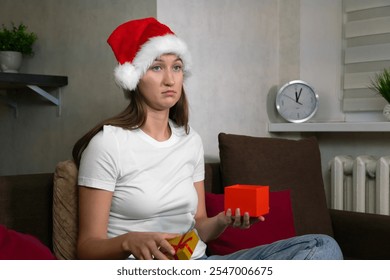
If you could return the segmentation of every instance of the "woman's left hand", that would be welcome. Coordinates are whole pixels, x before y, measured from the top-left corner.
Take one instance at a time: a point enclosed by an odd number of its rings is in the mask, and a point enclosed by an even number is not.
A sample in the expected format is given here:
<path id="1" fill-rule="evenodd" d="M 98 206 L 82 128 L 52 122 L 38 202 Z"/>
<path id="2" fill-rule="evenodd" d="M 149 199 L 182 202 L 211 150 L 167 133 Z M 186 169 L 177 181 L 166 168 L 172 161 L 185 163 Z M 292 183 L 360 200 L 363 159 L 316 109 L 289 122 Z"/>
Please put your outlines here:
<path id="1" fill-rule="evenodd" d="M 222 212 L 218 214 L 218 220 L 223 224 L 226 226 L 231 226 L 235 228 L 248 229 L 251 225 L 260 221 L 264 221 L 266 219 L 262 216 L 256 217 L 250 217 L 249 213 L 245 211 L 244 215 L 241 216 L 240 210 L 238 207 L 235 211 L 235 215 L 233 217 L 231 209 L 228 209 L 225 214 L 225 212 Z"/>

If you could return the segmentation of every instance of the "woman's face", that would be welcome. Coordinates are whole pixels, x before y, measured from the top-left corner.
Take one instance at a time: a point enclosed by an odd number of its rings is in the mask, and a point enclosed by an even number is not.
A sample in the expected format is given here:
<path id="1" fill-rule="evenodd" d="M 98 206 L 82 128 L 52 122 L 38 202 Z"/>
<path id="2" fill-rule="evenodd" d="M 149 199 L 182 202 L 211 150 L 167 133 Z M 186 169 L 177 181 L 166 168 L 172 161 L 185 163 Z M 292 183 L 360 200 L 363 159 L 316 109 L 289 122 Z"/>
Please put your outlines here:
<path id="1" fill-rule="evenodd" d="M 183 61 L 174 54 L 165 54 L 157 58 L 139 81 L 138 87 L 145 100 L 146 103 L 149 108 L 160 111 L 163 110 L 168 110 L 175 105 L 180 98 L 184 79 L 183 66 Z"/>

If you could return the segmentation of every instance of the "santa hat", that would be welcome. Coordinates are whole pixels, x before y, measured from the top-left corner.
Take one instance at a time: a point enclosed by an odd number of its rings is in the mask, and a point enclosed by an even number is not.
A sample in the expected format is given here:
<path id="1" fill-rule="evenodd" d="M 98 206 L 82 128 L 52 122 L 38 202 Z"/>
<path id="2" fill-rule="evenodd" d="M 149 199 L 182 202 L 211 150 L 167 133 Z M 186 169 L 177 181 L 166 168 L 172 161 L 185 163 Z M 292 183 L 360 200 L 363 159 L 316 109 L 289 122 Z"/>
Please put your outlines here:
<path id="1" fill-rule="evenodd" d="M 146 18 L 129 21 L 117 27 L 110 36 L 107 41 L 111 47 L 119 64 L 115 69 L 114 74 L 116 81 L 123 89 L 130 90 L 135 90 L 140 79 L 146 72 L 155 59 L 163 54 L 172 53 L 180 57 L 183 62 L 185 77 L 189 72 L 191 61 L 190 54 L 186 45 L 182 40 L 177 37 L 169 27 L 159 22 L 153 18 Z"/>

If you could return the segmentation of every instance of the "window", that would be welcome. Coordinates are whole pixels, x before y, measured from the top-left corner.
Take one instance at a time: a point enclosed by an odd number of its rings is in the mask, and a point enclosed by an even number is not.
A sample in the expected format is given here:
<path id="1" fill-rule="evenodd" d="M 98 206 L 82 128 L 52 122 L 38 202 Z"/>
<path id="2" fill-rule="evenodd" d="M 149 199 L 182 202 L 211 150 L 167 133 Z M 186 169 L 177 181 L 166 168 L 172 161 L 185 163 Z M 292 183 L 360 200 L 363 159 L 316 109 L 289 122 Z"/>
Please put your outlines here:
<path id="1" fill-rule="evenodd" d="M 368 88 L 371 78 L 377 72 L 390 67 L 390 0 L 343 0 L 344 26 L 343 30 L 344 54 L 343 101 L 343 112 L 370 111 L 375 111 L 382 110 L 386 102 L 382 97 L 377 95 Z"/>

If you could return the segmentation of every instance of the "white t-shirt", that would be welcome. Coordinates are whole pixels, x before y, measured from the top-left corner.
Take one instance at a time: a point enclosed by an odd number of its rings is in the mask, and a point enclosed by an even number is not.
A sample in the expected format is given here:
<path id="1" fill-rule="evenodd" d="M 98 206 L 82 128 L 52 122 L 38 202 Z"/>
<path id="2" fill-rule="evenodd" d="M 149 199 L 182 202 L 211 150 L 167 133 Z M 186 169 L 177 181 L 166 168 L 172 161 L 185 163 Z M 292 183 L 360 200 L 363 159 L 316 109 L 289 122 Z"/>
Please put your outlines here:
<path id="1" fill-rule="evenodd" d="M 94 136 L 83 153 L 79 169 L 78 185 L 101 189 L 113 192 L 113 197 L 111 206 L 107 233 L 109 237 L 118 236 L 130 231 L 151 232 L 185 233 L 194 227 L 195 221 L 194 217 L 197 209 L 198 199 L 194 183 L 204 180 L 204 154 L 202 142 L 200 136 L 191 128 L 188 136 L 183 127 L 177 127 L 174 122 L 170 121 L 172 133 L 168 140 L 161 142 L 157 141 L 145 133 L 141 129 L 129 130 L 113 126 L 104 126 L 103 130 Z M 204 255 L 206 247 L 205 243 L 200 240 L 192 256 L 193 260 Z"/>

